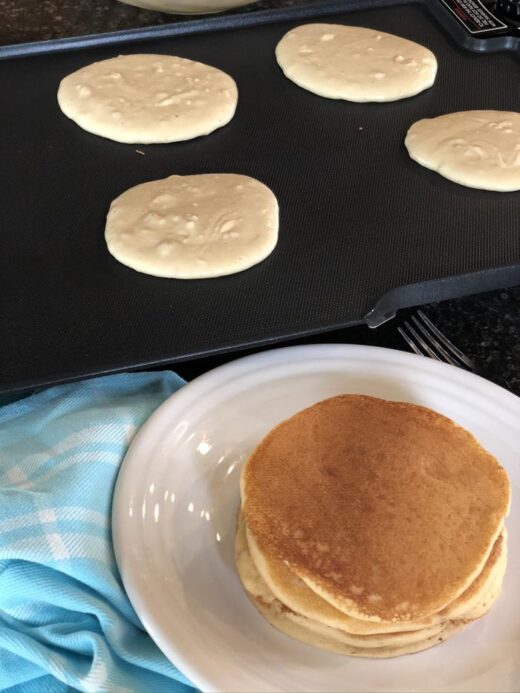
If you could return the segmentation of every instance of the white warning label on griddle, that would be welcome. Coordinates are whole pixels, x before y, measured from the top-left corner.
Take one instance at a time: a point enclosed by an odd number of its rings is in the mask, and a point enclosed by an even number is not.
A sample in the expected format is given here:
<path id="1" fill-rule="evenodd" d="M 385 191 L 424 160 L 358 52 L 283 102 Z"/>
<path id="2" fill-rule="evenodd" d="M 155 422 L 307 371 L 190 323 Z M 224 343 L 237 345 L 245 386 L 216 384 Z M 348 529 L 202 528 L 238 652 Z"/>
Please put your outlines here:
<path id="1" fill-rule="evenodd" d="M 478 0 L 440 0 L 471 34 L 478 34 L 508 29 L 507 25 L 497 18 Z"/>

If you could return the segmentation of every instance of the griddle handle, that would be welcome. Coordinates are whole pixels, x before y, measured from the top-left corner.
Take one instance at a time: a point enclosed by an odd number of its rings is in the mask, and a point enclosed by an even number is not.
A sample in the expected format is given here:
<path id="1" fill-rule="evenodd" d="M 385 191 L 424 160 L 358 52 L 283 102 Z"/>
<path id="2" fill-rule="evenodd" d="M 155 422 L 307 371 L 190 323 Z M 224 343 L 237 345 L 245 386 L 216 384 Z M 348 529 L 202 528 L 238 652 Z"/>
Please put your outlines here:
<path id="1" fill-rule="evenodd" d="M 520 264 L 478 272 L 406 285 L 392 289 L 381 296 L 377 301 L 374 307 L 365 317 L 366 324 L 371 328 L 375 328 L 395 317 L 398 310 L 405 308 L 420 306 L 429 303 L 452 299 L 474 294 L 520 285 Z"/>

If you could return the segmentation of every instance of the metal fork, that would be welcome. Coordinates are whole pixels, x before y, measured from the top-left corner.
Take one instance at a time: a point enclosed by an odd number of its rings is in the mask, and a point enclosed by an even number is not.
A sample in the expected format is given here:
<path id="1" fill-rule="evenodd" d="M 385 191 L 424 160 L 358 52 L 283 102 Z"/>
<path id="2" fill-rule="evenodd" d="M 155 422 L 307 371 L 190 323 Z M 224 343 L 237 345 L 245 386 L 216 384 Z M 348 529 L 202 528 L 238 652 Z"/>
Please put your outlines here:
<path id="1" fill-rule="evenodd" d="M 475 372 L 475 363 L 455 346 L 431 321 L 422 311 L 418 310 L 416 314 L 411 316 L 410 320 L 405 320 L 403 327 L 397 327 L 398 331 L 408 345 L 416 354 L 429 357 L 459 367 Z"/>

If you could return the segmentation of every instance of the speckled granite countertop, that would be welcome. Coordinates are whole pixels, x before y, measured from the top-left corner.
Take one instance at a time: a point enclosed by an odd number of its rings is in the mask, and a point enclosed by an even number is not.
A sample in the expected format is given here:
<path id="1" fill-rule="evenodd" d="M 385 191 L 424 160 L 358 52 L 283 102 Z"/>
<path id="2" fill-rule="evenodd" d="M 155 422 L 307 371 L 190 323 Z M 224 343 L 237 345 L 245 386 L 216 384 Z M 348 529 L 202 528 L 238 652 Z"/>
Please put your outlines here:
<path id="1" fill-rule="evenodd" d="M 437 325 L 458 347 L 475 360 L 480 374 L 520 395 L 520 287 L 429 305 L 423 309 Z M 0 44 L 9 44 L 161 24 L 192 18 L 187 16 L 174 16 L 142 10 L 112 0 L 0 0 Z M 397 325 L 408 313 L 404 310 L 403 315 L 375 330 L 362 327 L 351 328 L 305 341 L 340 341 L 348 343 L 361 343 L 398 348 L 406 348 L 396 330 Z M 226 359 L 222 357 L 183 364 L 177 369 L 181 375 L 189 378 Z M 239 11 L 248 11 L 298 4 L 312 0 L 263 0 Z"/>
<path id="2" fill-rule="evenodd" d="M 117 30 L 157 25 L 197 18 L 197 15 L 172 15 L 149 11 L 126 5 L 115 0 L 22 0 L 0 0 L 0 44 L 7 44 L 113 31 Z M 263 0 L 231 12 L 246 12 L 275 7 L 282 7 L 305 3 L 313 0 Z"/>

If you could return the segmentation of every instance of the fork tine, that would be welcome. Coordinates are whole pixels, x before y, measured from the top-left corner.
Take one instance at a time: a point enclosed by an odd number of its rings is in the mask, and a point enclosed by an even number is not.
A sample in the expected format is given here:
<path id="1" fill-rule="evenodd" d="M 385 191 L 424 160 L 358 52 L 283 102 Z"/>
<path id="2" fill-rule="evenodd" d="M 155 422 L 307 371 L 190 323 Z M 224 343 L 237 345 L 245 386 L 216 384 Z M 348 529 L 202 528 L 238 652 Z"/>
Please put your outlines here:
<path id="1" fill-rule="evenodd" d="M 460 366 L 460 363 L 455 360 L 431 334 L 427 330 L 421 323 L 415 315 L 411 317 L 414 324 L 415 324 L 426 340 L 429 340 L 432 345 L 436 350 L 443 358 L 438 360 L 443 360 L 452 365 L 456 366 Z"/>
<path id="2" fill-rule="evenodd" d="M 424 356 L 423 352 L 419 349 L 413 341 L 404 330 L 400 327 L 397 328 L 397 329 L 399 333 L 403 338 L 406 342 L 412 351 L 416 353 L 417 355 Z"/>
<path id="3" fill-rule="evenodd" d="M 442 360 L 438 355 L 429 345 L 423 338 L 414 328 L 408 321 L 405 321 L 404 325 L 427 355 L 434 359 L 438 360 Z M 421 351 L 418 352 L 414 349 L 418 354 L 425 355 Z"/>
<path id="4" fill-rule="evenodd" d="M 421 310 L 417 310 L 418 315 L 429 329 L 444 345 L 453 354 L 468 368 L 472 370 L 474 369 L 474 363 L 447 338 L 431 321 Z"/>

